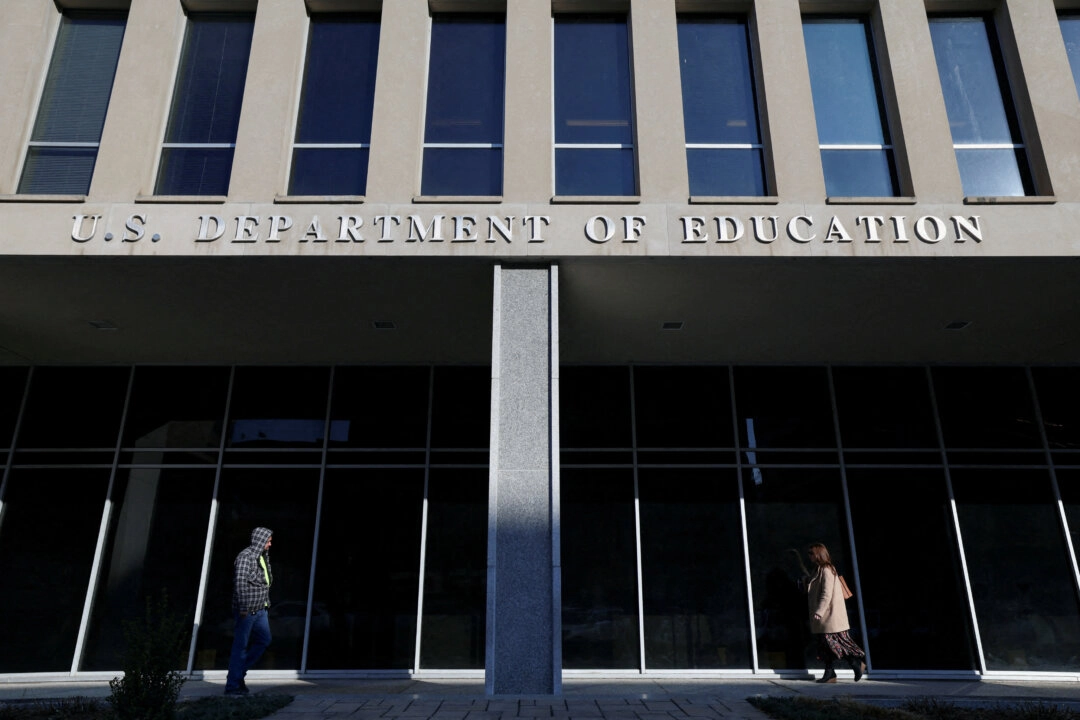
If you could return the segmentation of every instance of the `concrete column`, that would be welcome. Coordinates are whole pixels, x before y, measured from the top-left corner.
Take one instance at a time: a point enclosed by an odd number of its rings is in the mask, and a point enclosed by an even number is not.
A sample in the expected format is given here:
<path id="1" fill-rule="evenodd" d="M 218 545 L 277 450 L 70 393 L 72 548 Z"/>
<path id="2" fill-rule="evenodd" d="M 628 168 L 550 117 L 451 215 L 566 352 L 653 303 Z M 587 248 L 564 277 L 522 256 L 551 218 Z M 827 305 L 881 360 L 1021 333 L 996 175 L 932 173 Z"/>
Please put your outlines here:
<path id="1" fill-rule="evenodd" d="M 557 267 L 496 267 L 494 279 L 492 365 L 490 478 L 488 528 L 487 590 L 486 694 L 557 694 L 561 692 L 561 614 L 558 539 L 557 326 Z"/>

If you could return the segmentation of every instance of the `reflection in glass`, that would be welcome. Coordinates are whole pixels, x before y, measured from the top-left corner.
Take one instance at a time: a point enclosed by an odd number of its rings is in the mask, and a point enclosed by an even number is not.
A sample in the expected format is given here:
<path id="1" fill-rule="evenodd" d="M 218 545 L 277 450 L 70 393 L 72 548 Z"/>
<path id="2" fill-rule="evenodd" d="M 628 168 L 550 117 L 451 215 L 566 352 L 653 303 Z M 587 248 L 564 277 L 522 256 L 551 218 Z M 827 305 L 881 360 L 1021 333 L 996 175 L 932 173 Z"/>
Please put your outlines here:
<path id="1" fill-rule="evenodd" d="M 766 469 L 744 469 L 743 478 L 759 667 L 776 669 L 797 669 L 820 666 L 808 627 L 807 599 L 799 581 L 810 574 L 804 554 L 811 543 L 822 542 L 827 546 L 839 573 L 851 576 L 841 483 L 838 470 L 792 469 Z M 859 619 L 856 605 L 852 601 L 847 605 L 853 638 L 859 641 Z"/>
<path id="2" fill-rule="evenodd" d="M 39 367 L 34 369 L 27 405 L 23 418 L 18 443 L 21 448 L 87 448 L 115 450 L 119 434 L 123 405 L 131 370 L 127 368 L 59 367 Z"/>
<path id="3" fill-rule="evenodd" d="M 934 368 L 932 374 L 945 444 L 949 448 L 1040 448 L 1042 443 L 1035 417 L 1034 408 L 1027 376 L 1023 368 L 1005 367 L 955 367 L 951 368 Z"/>
<path id="4" fill-rule="evenodd" d="M 887 469 L 848 470 L 847 477 L 856 547 L 858 551 L 862 598 L 875 669 L 931 670 L 936 669 L 974 670 L 978 667 L 951 509 L 943 469 Z M 919 580 L 909 583 L 898 580 L 914 571 Z"/>
<path id="5" fill-rule="evenodd" d="M 219 448 L 229 377 L 229 368 L 199 367 L 137 367 L 126 419 L 123 443 L 123 447 L 157 448 Z M 140 454 L 141 462 L 148 462 L 147 454 Z M 212 462 L 215 456 L 208 456 Z"/>
<path id="6" fill-rule="evenodd" d="M 636 668 L 640 666 L 633 475 L 631 470 L 574 470 L 563 468 L 561 478 L 562 606 L 563 667 L 570 669 L 591 668 Z"/>
<path id="7" fill-rule="evenodd" d="M 274 542 L 271 552 L 272 578 L 269 619 L 273 642 L 258 665 L 262 669 L 300 669 L 306 612 L 319 478 L 318 469 L 267 468 L 263 469 L 226 469 L 222 473 L 218 495 L 219 503 L 206 597 L 197 646 L 195 669 L 227 669 L 233 634 L 231 602 L 234 558 L 251 543 L 251 530 L 260 526 L 272 529 Z M 312 625 L 328 621 L 325 609 L 315 608 L 312 613 Z"/>
<path id="8" fill-rule="evenodd" d="M 1044 470 L 952 470 L 952 480 L 987 670 L 1075 670 L 1080 662 L 1080 602 L 1060 520 L 1055 505 L 1049 474 Z"/>
<path id="9" fill-rule="evenodd" d="M 314 608 L 309 645 L 308 667 L 315 669 L 410 669 L 414 665 L 420 555 L 421 519 L 424 478 L 423 468 L 411 469 L 363 469 L 326 471 L 315 579 Z"/>
<path id="10" fill-rule="evenodd" d="M 1080 470 L 1071 469 L 1069 470 L 1058 470 L 1056 474 L 1058 486 L 1069 530 L 1069 536 L 1074 554 L 1080 551 Z"/>
<path id="11" fill-rule="evenodd" d="M 746 668 L 751 666 L 745 567 L 742 552 L 742 529 L 735 470 L 642 469 L 639 476 L 646 667 L 651 668 Z"/>
<path id="12" fill-rule="evenodd" d="M 245 367 L 236 369 L 229 417 L 227 447 L 299 447 L 322 448 L 325 431 L 327 394 L 329 385 L 329 368 Z"/>
<path id="13" fill-rule="evenodd" d="M 741 448 L 831 448 L 836 446 L 827 378 L 824 368 L 804 367 L 735 367 L 735 386 Z M 753 452 L 747 452 L 744 460 L 754 463 Z"/>
<path id="14" fill-rule="evenodd" d="M 142 618 L 148 599 L 155 603 L 166 591 L 170 610 L 183 620 L 188 632 L 184 647 L 189 645 L 203 556 L 200 548 L 205 541 L 211 505 L 215 470 L 141 468 L 122 471 L 112 490 L 112 509 L 95 603 L 80 669 L 105 671 L 122 667 L 125 623 L 133 618 Z M 187 666 L 185 653 L 181 669 Z"/>
<path id="15" fill-rule="evenodd" d="M 1061 367 L 1059 368 L 1032 368 L 1032 374 L 1035 385 L 1045 433 L 1051 450 L 1080 450 L 1080 371 L 1079 367 Z"/>
<path id="16" fill-rule="evenodd" d="M 431 469 L 428 492 L 428 519 L 421 640 L 421 667 L 457 669 L 483 668 L 485 664 L 488 473 L 486 468 Z"/>
<path id="17" fill-rule="evenodd" d="M 107 491 L 109 470 L 56 470 L 14 469 L 8 480 L 3 501 L 3 521 L 0 525 L 0 577 L 4 578 L 4 591 L 0 593 L 0 634 L 3 650 L 0 654 L 0 672 L 68 672 L 71 666 Z"/>

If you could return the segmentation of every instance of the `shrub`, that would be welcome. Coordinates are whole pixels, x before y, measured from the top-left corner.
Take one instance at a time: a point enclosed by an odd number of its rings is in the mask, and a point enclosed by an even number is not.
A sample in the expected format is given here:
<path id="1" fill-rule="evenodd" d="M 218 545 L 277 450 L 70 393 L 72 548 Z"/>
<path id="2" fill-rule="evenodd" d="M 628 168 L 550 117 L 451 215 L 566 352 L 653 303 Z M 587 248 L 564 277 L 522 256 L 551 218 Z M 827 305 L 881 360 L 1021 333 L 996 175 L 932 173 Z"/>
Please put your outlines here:
<path id="1" fill-rule="evenodd" d="M 179 693 L 185 679 L 176 668 L 183 665 L 186 631 L 186 623 L 169 611 L 167 593 L 163 591 L 156 602 L 147 597 L 145 617 L 125 622 L 124 633 L 126 644 L 123 662 L 123 675 L 110 680 L 111 695 L 109 699 L 119 720 L 173 720 Z"/>

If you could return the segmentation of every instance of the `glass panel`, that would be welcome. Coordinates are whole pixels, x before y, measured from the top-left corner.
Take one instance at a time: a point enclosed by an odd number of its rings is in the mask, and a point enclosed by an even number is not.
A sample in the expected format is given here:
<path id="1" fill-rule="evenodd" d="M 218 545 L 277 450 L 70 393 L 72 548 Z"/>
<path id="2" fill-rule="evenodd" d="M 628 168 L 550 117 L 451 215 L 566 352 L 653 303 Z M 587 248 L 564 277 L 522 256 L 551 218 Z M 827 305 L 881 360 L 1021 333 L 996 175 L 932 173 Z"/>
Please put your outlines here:
<path id="1" fill-rule="evenodd" d="M 166 590 L 170 610 L 185 621 L 186 634 L 185 649 L 189 644 L 203 560 L 202 546 L 206 537 L 216 470 L 170 469 L 129 469 L 118 477 L 112 492 L 113 505 L 97 591 L 81 670 L 114 670 L 122 667 L 125 622 L 143 617 L 148 599 L 155 603 Z M 177 668 L 186 669 L 187 651 Z"/>
<path id="2" fill-rule="evenodd" d="M 653 668 L 747 668 L 751 666 L 749 622 L 737 480 L 734 470 L 640 470 L 641 548 L 645 618 L 646 667 Z"/>
<path id="3" fill-rule="evenodd" d="M 560 370 L 560 443 L 563 448 L 628 448 L 632 447 L 630 400 L 631 391 L 628 367 L 563 366 Z"/>
<path id="4" fill-rule="evenodd" d="M 123 447 L 146 448 L 219 448 L 228 389 L 229 368 L 199 367 L 137 367 L 125 425 Z M 139 462 L 151 462 L 148 454 L 142 453 Z M 203 461 L 216 461 L 216 455 L 211 454 Z"/>
<path id="5" fill-rule="evenodd" d="M 13 470 L 4 494 L 3 522 L 0 526 L 0 577 L 8 579 L 0 596 L 0 635 L 3 639 L 4 652 L 0 653 L 0 672 L 69 672 L 71 666 L 108 486 L 109 470 Z"/>
<path id="6" fill-rule="evenodd" d="M 826 194 L 832 197 L 891 197 L 896 195 L 896 174 L 892 150 L 821 150 L 821 156 L 826 182 Z"/>
<path id="7" fill-rule="evenodd" d="M 328 470 L 325 481 L 316 572 L 308 664 L 312 669 L 410 669 L 414 666 L 424 469 Z"/>
<path id="8" fill-rule="evenodd" d="M 821 145 L 844 144 L 863 144 L 886 145 L 891 142 L 884 120 L 882 95 L 872 52 L 872 40 L 867 21 L 855 18 L 804 18 L 803 27 L 819 141 Z"/>
<path id="9" fill-rule="evenodd" d="M 502 194 L 503 166 L 503 152 L 501 148 L 424 148 L 421 194 L 432 196 L 444 195 L 461 196 L 497 196 Z"/>
<path id="10" fill-rule="evenodd" d="M 1022 368 L 957 367 L 953 368 L 934 368 L 932 373 L 945 443 L 948 448 L 982 448 L 997 449 L 1020 448 L 1040 448 L 1042 444 L 1036 421 L 1026 373 Z"/>
<path id="11" fill-rule="evenodd" d="M 247 367 L 236 369 L 228 429 L 227 446 L 231 448 L 287 447 L 298 448 L 322 448 L 324 439 L 329 372 L 328 368 L 301 368 Z M 311 461 L 319 462 L 317 455 Z"/>
<path id="12" fill-rule="evenodd" d="M 470 367 L 436 367 L 434 371 L 434 390 L 432 416 L 431 443 L 432 448 L 488 448 L 490 443 L 490 415 L 491 368 L 486 366 Z"/>
<path id="13" fill-rule="evenodd" d="M 369 143 L 380 32 L 379 18 L 375 15 L 316 15 L 311 18 L 308 46 L 296 138 L 297 143 Z"/>
<path id="14" fill-rule="evenodd" d="M 847 474 L 853 526 L 860 564 L 862 599 L 876 669 L 933 670 L 946 669 L 969 670 L 978 668 L 952 513 L 942 470 L 881 469 L 849 470 Z M 918 565 L 919 581 L 898 592 L 897 569 L 911 566 L 913 561 Z"/>
<path id="15" fill-rule="evenodd" d="M 330 442 L 331 448 L 426 448 L 430 369 L 426 367 L 338 367 L 335 372 L 332 404 Z"/>
<path id="16" fill-rule="evenodd" d="M 13 436 L 25 389 L 25 385 L 28 374 L 28 368 L 12 367 L 0 368 L 0 448 L 6 448 L 11 446 L 14 440 Z"/>
<path id="17" fill-rule="evenodd" d="M 269 622 L 273 640 L 257 667 L 261 669 L 299 669 L 305 623 L 319 477 L 318 469 L 265 468 L 261 469 L 224 469 L 218 494 L 219 504 L 203 617 L 200 625 L 195 669 L 227 669 L 232 642 L 234 621 L 231 608 L 233 564 L 236 555 L 250 544 L 252 529 L 262 526 L 273 531 Z M 313 617 L 313 623 L 323 621 Z"/>
<path id="18" fill-rule="evenodd" d="M 1033 368 L 1032 372 L 1042 416 L 1043 425 L 1051 450 L 1070 449 L 1080 449 L 1080 367 L 1063 367 L 1061 368 Z"/>
<path id="19" fill-rule="evenodd" d="M 898 448 L 931 449 L 939 446 L 926 372 L 923 368 L 893 368 L 840 367 L 832 369 L 841 435 L 845 449 L 862 448 Z"/>
<path id="20" fill-rule="evenodd" d="M 962 179 L 965 195 L 976 197 L 981 196 L 1024 196 L 1033 193 L 1033 184 L 1022 149 L 989 150 L 956 148 L 956 156 Z"/>
<path id="21" fill-rule="evenodd" d="M 555 78 L 555 143 L 606 143 L 633 144 L 633 130 L 627 21 L 625 17 L 563 16 L 555 18 L 554 50 Z"/>
<path id="22" fill-rule="evenodd" d="M 606 149 L 558 148 L 555 152 L 556 162 L 556 194 L 567 196 L 616 196 L 635 195 L 636 185 L 634 152 L 633 148 Z"/>
<path id="23" fill-rule="evenodd" d="M 1070 13 L 1059 13 L 1059 22 L 1070 64 L 1075 85 L 1080 95 L 1080 14 Z"/>
<path id="24" fill-rule="evenodd" d="M 488 478 L 486 469 L 464 469 L 442 470 L 432 469 L 430 476 L 428 495 L 428 517 L 421 650 L 421 668 L 483 668 L 485 663 Z"/>
<path id="25" fill-rule="evenodd" d="M 363 195 L 366 191 L 366 184 L 369 153 L 369 148 L 296 148 L 293 153 L 289 194 L 298 195 Z"/>
<path id="26" fill-rule="evenodd" d="M 736 404 L 738 413 L 740 448 L 835 448 L 836 443 L 827 377 L 823 368 L 735 367 Z M 747 453 L 747 460 L 753 464 L 752 453 Z"/>
<path id="27" fill-rule="evenodd" d="M 992 670 L 1033 670 L 1040 671 L 1076 670 L 1080 665 L 1080 604 L 1048 473 L 1035 470 L 953 470 L 952 480 L 987 667 Z"/>
<path id="28" fill-rule="evenodd" d="M 227 195 L 234 153 L 233 148 L 164 148 L 162 152 L 161 165 L 158 178 L 157 193 L 173 195 Z"/>
<path id="29" fill-rule="evenodd" d="M 638 448 L 706 448 L 733 447 L 734 437 L 732 422 L 729 376 L 727 367 L 654 367 L 642 366 L 633 369 L 637 442 Z"/>
<path id="30" fill-rule="evenodd" d="M 97 148 L 30 147 L 17 192 L 27 194 L 69 194 L 80 195 L 88 193 L 94 167 L 96 162 Z"/>
<path id="31" fill-rule="evenodd" d="M 747 24 L 744 18 L 723 18 L 694 15 L 678 17 L 678 34 L 686 143 L 760 144 L 760 138 Z"/>
<path id="32" fill-rule="evenodd" d="M 505 20 L 501 17 L 478 15 L 437 15 L 432 19 L 425 140 L 429 143 L 502 143 L 505 51 Z"/>
<path id="33" fill-rule="evenodd" d="M 691 195 L 714 196 L 760 196 L 765 194 L 764 165 L 764 152 L 760 149 L 697 149 L 691 148 L 686 151 Z"/>
<path id="34" fill-rule="evenodd" d="M 636 668 L 640 666 L 633 474 L 631 470 L 571 470 L 563 468 L 561 478 L 561 545 L 567 550 L 562 553 L 562 601 L 563 667 L 570 669 L 601 669 Z"/>
<path id="35" fill-rule="evenodd" d="M 1056 474 L 1059 490 L 1069 529 L 1069 535 L 1074 553 L 1080 552 L 1080 470 L 1058 470 Z"/>
<path id="36" fill-rule="evenodd" d="M 852 579 L 848 556 L 848 544 L 839 471 L 810 469 L 765 469 L 743 471 L 759 667 L 776 669 L 798 669 L 821 666 L 809 629 L 807 599 L 798 582 L 810 574 L 805 564 L 806 549 L 811 543 L 822 542 L 827 546 L 839 572 Z M 859 618 L 856 604 L 852 601 L 847 607 L 853 638 L 858 638 Z"/>
<path id="37" fill-rule="evenodd" d="M 27 404 L 17 444 L 23 448 L 93 448 L 114 450 L 117 445 L 125 396 L 131 371 L 127 368 L 75 368 L 39 367 L 34 370 Z"/>

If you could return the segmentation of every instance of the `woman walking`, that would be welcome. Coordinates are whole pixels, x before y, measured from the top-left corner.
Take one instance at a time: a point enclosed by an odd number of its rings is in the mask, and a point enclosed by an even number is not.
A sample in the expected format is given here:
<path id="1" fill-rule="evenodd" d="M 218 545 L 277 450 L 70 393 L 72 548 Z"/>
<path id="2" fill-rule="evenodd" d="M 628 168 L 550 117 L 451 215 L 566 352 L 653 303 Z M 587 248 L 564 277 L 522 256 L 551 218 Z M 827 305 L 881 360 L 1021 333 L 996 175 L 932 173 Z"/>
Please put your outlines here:
<path id="1" fill-rule="evenodd" d="M 811 633 L 818 636 L 818 657 L 825 663 L 825 672 L 817 683 L 836 683 L 836 676 L 833 665 L 838 660 L 845 660 L 853 669 L 856 683 L 862 678 L 866 670 L 865 654 L 850 636 L 850 628 L 841 581 L 824 544 L 816 543 L 808 548 L 808 558 L 816 569 L 807 586 Z"/>

